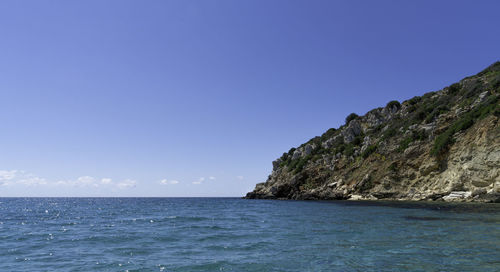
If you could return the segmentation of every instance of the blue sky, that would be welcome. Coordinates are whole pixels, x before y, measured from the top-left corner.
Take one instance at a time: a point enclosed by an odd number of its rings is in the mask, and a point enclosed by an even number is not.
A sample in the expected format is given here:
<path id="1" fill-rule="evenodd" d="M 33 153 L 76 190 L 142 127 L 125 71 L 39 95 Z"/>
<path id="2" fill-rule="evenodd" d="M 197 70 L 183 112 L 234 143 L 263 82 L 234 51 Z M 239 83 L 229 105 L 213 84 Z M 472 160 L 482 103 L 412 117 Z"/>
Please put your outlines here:
<path id="1" fill-rule="evenodd" d="M 158 1 L 0 1 L 0 196 L 242 196 L 271 172 L 271 162 L 290 148 L 343 123 L 345 116 L 352 112 L 362 114 L 393 99 L 402 100 L 441 88 L 479 71 L 500 58 L 500 3 L 496 1 Z"/>

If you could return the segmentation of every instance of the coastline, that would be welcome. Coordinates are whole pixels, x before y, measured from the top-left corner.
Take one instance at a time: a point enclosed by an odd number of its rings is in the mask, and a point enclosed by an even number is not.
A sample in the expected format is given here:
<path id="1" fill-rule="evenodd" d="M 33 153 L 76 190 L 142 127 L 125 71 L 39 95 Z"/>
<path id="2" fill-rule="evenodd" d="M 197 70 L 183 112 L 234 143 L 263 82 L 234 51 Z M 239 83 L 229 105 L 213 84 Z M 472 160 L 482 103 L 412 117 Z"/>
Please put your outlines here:
<path id="1" fill-rule="evenodd" d="M 379 202 L 383 201 L 404 202 L 410 202 L 421 203 L 425 202 L 430 203 L 500 203 L 500 194 L 491 192 L 488 193 L 485 189 L 480 191 L 473 192 L 467 191 L 454 191 L 443 193 L 437 193 L 426 195 L 417 194 L 412 196 L 386 197 L 385 198 L 377 197 L 371 194 L 365 195 L 361 195 L 355 194 L 330 196 L 322 194 L 307 194 L 296 198 L 276 197 L 273 195 L 264 195 L 253 192 L 250 192 L 245 196 L 241 198 L 246 199 L 256 199 L 279 200 L 301 200 L 338 201 L 370 201 Z"/>
<path id="2" fill-rule="evenodd" d="M 463 79 L 440 90 L 417 96 L 402 102 L 394 100 L 387 103 L 385 107 L 374 108 L 362 116 L 352 113 L 346 117 L 345 124 L 337 128 L 332 128 L 283 154 L 272 162 L 272 171 L 265 182 L 260 183 L 244 197 L 264 199 L 331 200 L 378 200 L 468 202 L 500 202 L 500 62 L 496 62 L 477 74 Z"/>

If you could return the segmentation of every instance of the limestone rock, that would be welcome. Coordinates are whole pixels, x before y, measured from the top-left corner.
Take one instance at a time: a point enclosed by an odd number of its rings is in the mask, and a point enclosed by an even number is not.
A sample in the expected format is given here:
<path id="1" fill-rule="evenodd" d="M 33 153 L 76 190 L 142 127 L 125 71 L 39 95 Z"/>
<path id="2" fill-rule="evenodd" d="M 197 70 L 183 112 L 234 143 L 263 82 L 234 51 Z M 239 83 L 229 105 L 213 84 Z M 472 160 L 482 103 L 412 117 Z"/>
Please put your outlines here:
<path id="1" fill-rule="evenodd" d="M 297 149 L 298 150 L 295 150 L 292 156 L 292 160 L 295 160 L 301 157 L 302 156 L 302 152 L 301 151 Z"/>
<path id="2" fill-rule="evenodd" d="M 308 144 L 307 144 L 304 149 L 304 154 L 305 156 L 310 155 L 315 147 L 314 145 Z"/>
<path id="3" fill-rule="evenodd" d="M 361 131 L 361 127 L 360 123 L 356 120 L 352 120 L 351 122 L 350 120 L 348 127 L 342 131 L 342 134 L 346 143 L 348 143 L 352 142 L 355 138 L 356 136 L 360 135 Z"/>
<path id="4" fill-rule="evenodd" d="M 452 201 L 465 199 L 471 196 L 472 194 L 471 192 L 465 191 L 453 191 L 455 192 L 451 192 L 450 194 L 443 197 L 443 200 L 448 201 Z"/>

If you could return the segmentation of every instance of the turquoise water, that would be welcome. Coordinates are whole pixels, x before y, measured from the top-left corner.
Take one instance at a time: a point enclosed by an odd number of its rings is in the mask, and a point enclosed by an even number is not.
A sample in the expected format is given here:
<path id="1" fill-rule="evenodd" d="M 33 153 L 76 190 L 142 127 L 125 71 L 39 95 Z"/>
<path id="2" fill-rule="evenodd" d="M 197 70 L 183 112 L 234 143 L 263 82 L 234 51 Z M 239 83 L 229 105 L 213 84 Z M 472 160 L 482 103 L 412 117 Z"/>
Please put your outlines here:
<path id="1" fill-rule="evenodd" d="M 333 202 L 246 200 L 234 198 L 0 198 L 0 271 L 388 271 L 500 271 L 500 205 L 415 203 L 367 202 Z"/>

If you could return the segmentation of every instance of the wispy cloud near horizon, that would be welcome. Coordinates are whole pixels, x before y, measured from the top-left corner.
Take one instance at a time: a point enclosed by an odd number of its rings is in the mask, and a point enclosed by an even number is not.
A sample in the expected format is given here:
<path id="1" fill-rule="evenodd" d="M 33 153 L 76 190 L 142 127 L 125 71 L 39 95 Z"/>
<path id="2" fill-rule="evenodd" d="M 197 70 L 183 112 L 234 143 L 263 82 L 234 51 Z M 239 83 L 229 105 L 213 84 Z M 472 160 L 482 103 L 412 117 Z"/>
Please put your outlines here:
<path id="1" fill-rule="evenodd" d="M 0 186 L 26 186 L 30 187 L 41 186 L 48 186 L 85 187 L 103 187 L 125 189 L 136 187 L 137 181 L 131 179 L 127 179 L 115 182 L 110 178 L 103 178 L 99 179 L 91 176 L 81 176 L 75 179 L 63 180 L 58 180 L 52 181 L 28 172 L 20 170 L 0 170 Z"/>
<path id="2" fill-rule="evenodd" d="M 179 184 L 179 181 L 175 180 L 170 180 L 164 179 L 159 182 L 162 185 L 170 185 L 168 184 L 172 185 Z"/>

